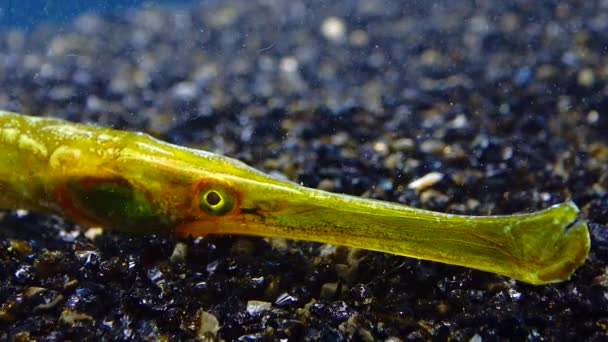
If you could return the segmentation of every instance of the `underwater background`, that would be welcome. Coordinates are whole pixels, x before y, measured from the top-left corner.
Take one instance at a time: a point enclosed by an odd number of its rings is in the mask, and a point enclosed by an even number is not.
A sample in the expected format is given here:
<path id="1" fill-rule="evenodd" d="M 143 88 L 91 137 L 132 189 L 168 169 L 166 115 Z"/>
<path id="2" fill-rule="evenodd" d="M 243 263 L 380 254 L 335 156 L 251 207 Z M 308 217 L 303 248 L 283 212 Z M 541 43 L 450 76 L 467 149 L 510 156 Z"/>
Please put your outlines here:
<path id="1" fill-rule="evenodd" d="M 592 236 L 590 257 L 569 281 L 537 287 L 490 273 L 386 254 L 293 240 L 222 236 L 182 240 L 156 235 L 139 236 L 78 226 L 59 218 L 28 211 L 0 210 L 0 340 L 222 340 L 393 341 L 416 340 L 605 340 L 608 330 L 608 1 L 292 1 L 285 0 L 183 1 L 4 1 L 0 1 L 0 109 L 62 118 L 121 129 L 146 132 L 170 142 L 233 156 L 259 169 L 315 188 L 390 201 L 437 211 L 474 215 L 505 214 L 538 210 L 571 198 L 581 209 Z M 412 189 L 407 184 L 428 174 L 441 175 L 422 188 Z"/>
<path id="2" fill-rule="evenodd" d="M 65 1 L 43 0 L 30 0 L 26 1 L 16 0 L 3 0 L 0 6 L 0 26 L 7 26 L 25 28 L 32 28 L 44 23 L 67 23 L 75 17 L 86 12 L 99 14 L 106 13 L 113 13 L 140 6 L 152 6 L 161 4 L 166 5 L 187 5 L 195 4 L 197 1 L 189 0 L 159 0 L 155 1 L 145 0 L 114 0 L 92 1 L 64 0 Z"/>

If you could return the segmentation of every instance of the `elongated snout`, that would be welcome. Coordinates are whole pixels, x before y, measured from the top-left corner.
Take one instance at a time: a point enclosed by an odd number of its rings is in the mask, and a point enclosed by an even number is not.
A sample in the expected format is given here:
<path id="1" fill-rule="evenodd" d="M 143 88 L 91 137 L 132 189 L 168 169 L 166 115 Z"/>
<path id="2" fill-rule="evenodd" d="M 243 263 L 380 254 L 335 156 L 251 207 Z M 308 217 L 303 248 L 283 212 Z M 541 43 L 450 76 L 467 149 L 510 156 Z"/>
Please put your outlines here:
<path id="1" fill-rule="evenodd" d="M 534 284 L 542 284 L 566 280 L 586 259 L 590 244 L 586 223 L 578 217 L 579 211 L 574 202 L 566 202 L 535 213 L 504 216 L 493 216 L 479 217 L 447 214 L 428 211 L 392 203 L 326 192 L 289 184 L 285 187 L 277 186 L 261 189 L 249 186 L 251 190 L 244 193 L 239 213 L 217 218 L 210 230 L 208 222 L 192 222 L 181 231 L 195 231 L 198 226 L 205 226 L 209 233 L 224 234 L 238 234 L 279 237 L 306 240 L 360 248 L 474 268 L 503 275 Z"/>

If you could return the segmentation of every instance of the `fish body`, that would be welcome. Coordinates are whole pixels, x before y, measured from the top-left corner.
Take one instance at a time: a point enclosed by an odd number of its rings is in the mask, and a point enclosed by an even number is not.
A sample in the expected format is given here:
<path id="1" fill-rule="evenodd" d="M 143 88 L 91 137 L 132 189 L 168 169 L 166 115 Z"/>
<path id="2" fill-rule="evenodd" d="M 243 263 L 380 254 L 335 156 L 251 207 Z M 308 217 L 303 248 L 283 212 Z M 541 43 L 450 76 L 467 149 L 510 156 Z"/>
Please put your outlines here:
<path id="1" fill-rule="evenodd" d="M 534 213 L 484 217 L 447 214 L 418 209 L 399 204 L 321 191 L 269 176 L 237 160 L 208 152 L 169 144 L 145 134 L 74 123 L 52 118 L 45 118 L 0 111 L 0 208 L 35 210 L 61 216 L 79 224 L 117 229 L 132 232 L 159 232 L 185 236 L 204 236 L 208 234 L 237 234 L 298 239 L 360 248 L 458 265 L 496 273 L 534 284 L 542 284 L 567 280 L 586 259 L 590 246 L 588 229 L 575 204 L 569 201 Z"/>

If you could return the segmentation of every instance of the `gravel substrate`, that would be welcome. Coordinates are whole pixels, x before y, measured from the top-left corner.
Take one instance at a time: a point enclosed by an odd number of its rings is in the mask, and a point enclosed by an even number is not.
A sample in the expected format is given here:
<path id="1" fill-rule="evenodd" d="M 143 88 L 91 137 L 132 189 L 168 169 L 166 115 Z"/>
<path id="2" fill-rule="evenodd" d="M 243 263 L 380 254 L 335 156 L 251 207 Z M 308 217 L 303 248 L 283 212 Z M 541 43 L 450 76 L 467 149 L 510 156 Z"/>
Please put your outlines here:
<path id="1" fill-rule="evenodd" d="M 588 220 L 592 241 L 590 257 L 568 282 L 536 287 L 484 272 L 391 255 L 290 240 L 219 236 L 180 241 L 166 236 L 137 236 L 76 226 L 57 218 L 26 211 L 0 211 L 0 340 L 183 340 L 196 337 L 226 340 L 449 340 L 606 340 L 608 328 L 608 1 L 394 1 L 241 1 L 210 1 L 195 8 L 145 8 L 101 16 L 86 15 L 65 26 L 44 25 L 27 32 L 4 29 L 0 34 L 0 108 L 150 133 L 167 141 L 229 155 L 265 171 L 326 190 L 398 202 L 437 211 L 483 215 L 533 211 L 572 198 Z M 409 189 L 409 182 L 431 173 L 429 184 L 420 190 Z"/>

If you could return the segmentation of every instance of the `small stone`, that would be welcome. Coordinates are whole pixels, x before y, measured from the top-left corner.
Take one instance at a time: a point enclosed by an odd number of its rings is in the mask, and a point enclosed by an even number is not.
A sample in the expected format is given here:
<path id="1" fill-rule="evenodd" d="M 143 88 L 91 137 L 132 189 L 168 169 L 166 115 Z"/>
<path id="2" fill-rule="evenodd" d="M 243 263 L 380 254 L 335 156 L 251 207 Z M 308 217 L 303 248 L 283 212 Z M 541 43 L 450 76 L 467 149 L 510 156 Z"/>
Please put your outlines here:
<path id="1" fill-rule="evenodd" d="M 34 296 L 46 290 L 45 288 L 33 286 L 28 288 L 23 292 L 23 295 L 27 298 L 33 297 Z"/>
<path id="2" fill-rule="evenodd" d="M 331 257 L 336 255 L 338 247 L 336 245 L 330 244 L 323 244 L 319 249 L 319 258 L 323 259 L 327 259 Z"/>
<path id="3" fill-rule="evenodd" d="M 36 305 L 32 308 L 32 312 L 45 311 L 52 309 L 60 303 L 63 302 L 64 298 L 62 294 L 56 291 L 51 290 L 43 288 L 35 287 L 30 287 L 24 292 L 25 296 L 30 298 L 34 297 L 33 302 L 40 302 L 40 304 Z"/>
<path id="4" fill-rule="evenodd" d="M 32 341 L 35 339 L 32 339 L 31 334 L 29 331 L 19 331 L 12 336 L 11 340 L 14 341 L 18 342 L 27 341 Z"/>
<path id="5" fill-rule="evenodd" d="M 594 285 L 598 285 L 606 288 L 607 286 L 608 288 L 608 267 L 605 267 L 602 274 L 601 274 L 597 276 L 593 279 L 593 283 Z"/>
<path id="6" fill-rule="evenodd" d="M 326 300 L 334 300 L 336 296 L 336 293 L 339 287 L 339 283 L 333 282 L 331 283 L 324 283 L 321 288 L 320 294 L 320 298 Z"/>
<path id="7" fill-rule="evenodd" d="M 71 325 L 75 325 L 78 321 L 87 320 L 93 320 L 93 317 L 89 315 L 81 313 L 79 313 L 69 309 L 64 309 L 61 313 L 59 320 L 64 323 Z"/>
<path id="8" fill-rule="evenodd" d="M 250 316 L 255 316 L 265 311 L 269 311 L 272 307 L 272 303 L 264 301 L 251 300 L 247 302 L 246 310 Z"/>
<path id="9" fill-rule="evenodd" d="M 449 126 L 452 128 L 457 129 L 461 129 L 467 127 L 468 123 L 469 125 L 467 118 L 464 114 L 458 114 L 451 122 L 450 120 Z"/>
<path id="10" fill-rule="evenodd" d="M 506 32 L 512 32 L 517 30 L 520 26 L 521 22 L 520 18 L 517 14 L 510 12 L 508 12 L 501 16 L 500 25 L 501 29 Z"/>
<path id="11" fill-rule="evenodd" d="M 448 145 L 443 149 L 442 154 L 446 159 L 447 160 L 454 161 L 461 160 L 465 160 L 467 156 L 466 153 L 460 145 Z"/>
<path id="12" fill-rule="evenodd" d="M 350 44 L 356 47 L 360 47 L 364 46 L 368 44 L 369 40 L 368 34 L 365 31 L 361 30 L 355 30 L 350 34 L 349 38 Z"/>
<path id="13" fill-rule="evenodd" d="M 234 6 L 228 4 L 219 8 L 215 11 L 210 13 L 209 14 L 208 18 L 210 26 L 220 28 L 227 27 L 234 23 L 238 19 L 239 13 L 238 9 Z"/>
<path id="14" fill-rule="evenodd" d="M 409 151 L 413 149 L 415 145 L 414 141 L 412 139 L 406 138 L 402 138 L 396 140 L 391 143 L 391 148 L 396 151 Z"/>
<path id="15" fill-rule="evenodd" d="M 443 302 L 438 303 L 436 307 L 438 312 L 441 314 L 445 315 L 448 311 L 449 310 L 449 306 L 446 302 L 442 301 Z"/>
<path id="16" fill-rule="evenodd" d="M 424 153 L 435 154 L 439 153 L 444 149 L 445 145 L 442 141 L 433 139 L 428 139 L 421 143 L 420 148 L 420 150 Z"/>
<path id="17" fill-rule="evenodd" d="M 384 340 L 384 342 L 402 342 L 403 340 L 398 337 L 394 336 L 391 336 Z"/>
<path id="18" fill-rule="evenodd" d="M 84 236 L 90 240 L 94 240 L 94 239 L 102 234 L 103 234 L 104 230 L 105 229 L 97 227 L 94 227 L 87 229 L 84 234 Z"/>
<path id="19" fill-rule="evenodd" d="M 420 199 L 422 203 L 434 209 L 444 207 L 449 201 L 449 197 L 443 193 L 432 189 L 426 190 L 420 194 Z"/>
<path id="20" fill-rule="evenodd" d="M 8 252 L 13 253 L 17 255 L 24 255 L 32 252 L 32 247 L 30 243 L 24 240 L 20 240 L 10 239 L 9 241 Z"/>
<path id="21" fill-rule="evenodd" d="M 170 261 L 174 263 L 176 263 L 183 262 L 186 258 L 188 250 L 188 245 L 182 242 L 177 242 L 170 257 Z"/>
<path id="22" fill-rule="evenodd" d="M 348 133 L 344 132 L 339 132 L 331 136 L 331 143 L 337 146 L 344 146 L 350 139 L 350 137 Z"/>
<path id="23" fill-rule="evenodd" d="M 388 145 L 386 142 L 382 141 L 378 141 L 374 143 L 373 146 L 374 151 L 375 151 L 381 155 L 386 155 L 389 151 Z"/>
<path id="24" fill-rule="evenodd" d="M 558 70 L 555 66 L 548 64 L 544 64 L 539 66 L 536 70 L 536 77 L 540 80 L 547 80 L 554 77 L 558 71 Z"/>
<path id="25" fill-rule="evenodd" d="M 195 83 L 191 82 L 180 82 L 174 86 L 171 90 L 172 94 L 177 98 L 184 101 L 191 101 L 195 99 L 199 95 L 198 90 Z"/>
<path id="26" fill-rule="evenodd" d="M 282 72 L 288 74 L 293 74 L 297 72 L 299 67 L 299 64 L 296 58 L 292 57 L 285 57 L 280 60 L 280 62 L 279 67 Z"/>
<path id="27" fill-rule="evenodd" d="M 318 189 L 326 191 L 333 191 L 335 188 L 335 181 L 334 181 L 330 179 L 322 179 L 317 186 Z"/>
<path id="28" fill-rule="evenodd" d="M 326 18 L 323 22 L 321 26 L 321 32 L 324 37 L 329 40 L 335 42 L 339 42 L 345 40 L 346 26 L 342 19 L 334 16 Z"/>
<path id="29" fill-rule="evenodd" d="M 599 115 L 598 111 L 594 110 L 591 110 L 587 115 L 587 121 L 589 124 L 593 124 L 597 123 L 599 119 Z"/>
<path id="30" fill-rule="evenodd" d="M 203 310 L 199 310 L 198 314 L 200 318 L 199 323 L 199 327 L 197 333 L 197 337 L 203 340 L 216 341 L 217 333 L 220 328 L 219 320 L 212 314 Z"/>
<path id="31" fill-rule="evenodd" d="M 579 84 L 583 86 L 588 87 L 592 86 L 595 80 L 595 77 L 593 71 L 589 68 L 585 68 L 580 71 L 579 72 L 577 78 Z"/>
<path id="32" fill-rule="evenodd" d="M 76 90 L 73 87 L 69 86 L 60 86 L 51 89 L 48 94 L 51 99 L 59 101 L 65 101 L 70 99 L 76 94 Z"/>
<path id="33" fill-rule="evenodd" d="M 469 198 L 466 203 L 467 209 L 468 211 L 473 212 L 479 209 L 479 208 L 481 204 L 477 199 Z"/>
<path id="34" fill-rule="evenodd" d="M 433 65 L 438 64 L 441 60 L 441 55 L 437 50 L 431 49 L 426 49 L 420 56 L 421 63 L 427 65 Z"/>
<path id="35" fill-rule="evenodd" d="M 483 340 L 480 335 L 476 334 L 470 338 L 469 341 L 470 342 L 482 342 Z"/>
<path id="36" fill-rule="evenodd" d="M 283 306 L 288 305 L 297 301 L 297 298 L 293 296 L 288 293 L 282 293 L 282 294 L 278 296 L 274 303 L 279 306 Z"/>
<path id="37" fill-rule="evenodd" d="M 388 169 L 401 169 L 403 166 L 403 160 L 405 159 L 402 153 L 400 152 L 396 152 L 398 153 L 393 153 L 388 155 L 384 160 L 384 166 Z"/>
<path id="38" fill-rule="evenodd" d="M 283 238 L 266 238 L 268 239 L 264 239 L 269 243 L 273 250 L 282 251 L 283 251 L 287 250 L 289 246 L 288 243 L 287 239 Z"/>
<path id="39" fill-rule="evenodd" d="M 94 95 L 90 95 L 87 97 L 86 104 L 86 109 L 94 112 L 103 110 L 104 106 L 103 100 L 102 100 L 98 97 Z"/>
<path id="40" fill-rule="evenodd" d="M 408 188 L 413 189 L 417 191 L 420 191 L 427 188 L 432 186 L 443 179 L 444 175 L 443 173 L 435 172 L 431 172 L 413 181 L 408 184 Z"/>

